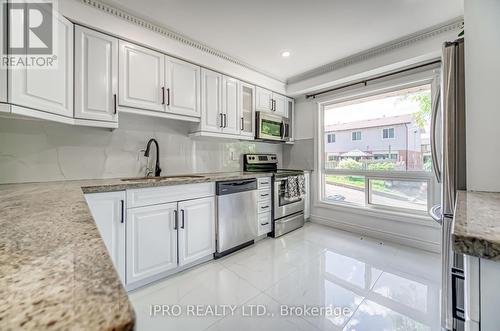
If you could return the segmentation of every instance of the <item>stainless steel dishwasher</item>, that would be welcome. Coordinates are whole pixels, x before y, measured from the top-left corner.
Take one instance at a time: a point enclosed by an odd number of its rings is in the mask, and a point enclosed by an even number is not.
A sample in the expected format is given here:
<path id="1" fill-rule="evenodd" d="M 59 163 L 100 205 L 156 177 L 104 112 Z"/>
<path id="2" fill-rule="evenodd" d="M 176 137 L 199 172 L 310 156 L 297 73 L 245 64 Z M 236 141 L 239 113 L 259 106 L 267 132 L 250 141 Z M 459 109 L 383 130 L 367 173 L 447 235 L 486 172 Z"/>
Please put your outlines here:
<path id="1" fill-rule="evenodd" d="M 253 244 L 257 234 L 257 179 L 252 179 L 218 182 L 216 183 L 217 205 L 217 240 L 215 258 L 221 257 L 249 245 Z"/>

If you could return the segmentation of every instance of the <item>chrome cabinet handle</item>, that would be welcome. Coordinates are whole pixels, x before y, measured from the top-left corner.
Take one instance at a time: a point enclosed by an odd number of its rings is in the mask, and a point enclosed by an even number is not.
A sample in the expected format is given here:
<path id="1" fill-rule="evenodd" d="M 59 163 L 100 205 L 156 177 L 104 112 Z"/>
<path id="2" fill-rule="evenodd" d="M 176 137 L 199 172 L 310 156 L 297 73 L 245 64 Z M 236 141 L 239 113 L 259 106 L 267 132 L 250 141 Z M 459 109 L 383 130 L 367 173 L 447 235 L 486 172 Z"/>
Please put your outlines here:
<path id="1" fill-rule="evenodd" d="M 181 225 L 182 224 L 180 228 L 183 229 L 184 229 L 185 225 L 185 212 L 182 208 L 181 211 L 181 215 L 182 215 L 181 217 L 182 221 Z"/>
<path id="2" fill-rule="evenodd" d="M 262 206 L 261 209 L 265 209 L 269 208 L 269 206 Z"/>
<path id="3" fill-rule="evenodd" d="M 117 112 L 117 94 L 114 94 L 113 97 L 114 113 L 116 116 Z"/>
<path id="4" fill-rule="evenodd" d="M 165 88 L 163 87 L 161 87 L 162 100 L 161 104 L 164 105 L 165 103 Z"/>
<path id="5" fill-rule="evenodd" d="M 270 195 L 268 194 L 262 194 L 259 196 L 264 197 Z"/>
<path id="6" fill-rule="evenodd" d="M 223 115 L 221 112 L 219 115 L 220 119 L 220 123 L 219 127 L 222 128 L 223 128 Z"/>
<path id="7" fill-rule="evenodd" d="M 244 130 L 244 117 L 241 117 L 241 130 Z"/>
<path id="8" fill-rule="evenodd" d="M 222 127 L 226 128 L 227 126 L 227 115 L 225 114 L 223 114 L 224 122 L 224 126 Z"/>
<path id="9" fill-rule="evenodd" d="M 265 222 L 267 223 L 261 223 L 262 226 L 269 224 L 269 222 Z"/>
<path id="10" fill-rule="evenodd" d="M 168 88 L 166 89 L 167 93 L 167 106 L 170 106 L 170 88 Z"/>

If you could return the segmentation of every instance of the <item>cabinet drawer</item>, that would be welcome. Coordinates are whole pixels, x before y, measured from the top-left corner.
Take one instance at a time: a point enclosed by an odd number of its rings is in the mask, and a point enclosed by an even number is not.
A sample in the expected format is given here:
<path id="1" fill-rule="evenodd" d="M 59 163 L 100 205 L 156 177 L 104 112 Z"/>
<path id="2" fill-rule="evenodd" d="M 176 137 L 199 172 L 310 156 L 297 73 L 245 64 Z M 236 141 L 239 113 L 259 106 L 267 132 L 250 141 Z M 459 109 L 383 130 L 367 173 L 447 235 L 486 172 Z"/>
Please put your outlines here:
<path id="1" fill-rule="evenodd" d="M 258 178 L 258 189 L 270 189 L 271 185 L 271 178 L 269 177 L 264 177 L 262 178 Z"/>
<path id="2" fill-rule="evenodd" d="M 271 201 L 271 191 L 270 189 L 266 189 L 264 190 L 259 190 L 258 193 L 258 201 Z"/>
<path id="3" fill-rule="evenodd" d="M 127 190 L 127 208 L 134 208 L 144 206 L 187 200 L 206 197 L 215 195 L 215 183 L 198 183 L 196 184 L 189 184 L 169 186 L 151 188 L 147 188 Z"/>
<path id="4" fill-rule="evenodd" d="M 261 214 L 259 213 L 271 212 L 271 202 L 270 200 L 268 201 L 259 201 L 258 204 L 258 213 Z"/>
<path id="5" fill-rule="evenodd" d="M 259 214 L 258 219 L 258 236 L 271 232 L 271 222 L 272 224 L 271 212 L 267 212 L 265 213 Z"/>

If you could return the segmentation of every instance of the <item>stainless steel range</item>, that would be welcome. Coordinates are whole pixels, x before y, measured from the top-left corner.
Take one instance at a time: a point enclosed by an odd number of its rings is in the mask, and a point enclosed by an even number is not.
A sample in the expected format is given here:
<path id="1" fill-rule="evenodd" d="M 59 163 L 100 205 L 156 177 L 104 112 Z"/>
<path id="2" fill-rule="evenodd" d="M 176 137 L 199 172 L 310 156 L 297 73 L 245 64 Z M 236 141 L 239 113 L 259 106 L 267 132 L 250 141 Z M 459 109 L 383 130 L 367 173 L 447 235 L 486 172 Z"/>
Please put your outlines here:
<path id="1" fill-rule="evenodd" d="M 272 179 L 273 183 L 272 187 L 273 203 L 273 223 L 271 236 L 277 237 L 301 227 L 304 225 L 304 213 L 305 201 L 303 196 L 298 196 L 294 198 L 290 198 L 286 193 L 286 189 L 287 181 L 296 176 L 303 176 L 305 171 L 299 170 L 278 169 L 278 159 L 276 154 L 246 154 L 244 157 L 244 171 L 253 172 L 268 172 L 273 173 Z"/>

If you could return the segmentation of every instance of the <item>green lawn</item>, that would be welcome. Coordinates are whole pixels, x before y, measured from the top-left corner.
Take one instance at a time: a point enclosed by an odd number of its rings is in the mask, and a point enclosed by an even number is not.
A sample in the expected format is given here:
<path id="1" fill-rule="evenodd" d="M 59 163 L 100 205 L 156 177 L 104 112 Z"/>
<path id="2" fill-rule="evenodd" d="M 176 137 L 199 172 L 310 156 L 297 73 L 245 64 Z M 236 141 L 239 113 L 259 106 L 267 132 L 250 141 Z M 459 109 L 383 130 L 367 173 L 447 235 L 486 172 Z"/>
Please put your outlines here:
<path id="1" fill-rule="evenodd" d="M 365 188 L 365 181 L 364 177 L 358 176 L 340 176 L 330 175 L 326 177 L 327 182 L 336 183 L 361 188 Z M 385 187 L 384 181 L 380 180 L 371 180 L 372 187 L 378 191 L 386 192 L 390 192 L 391 190 Z"/>

